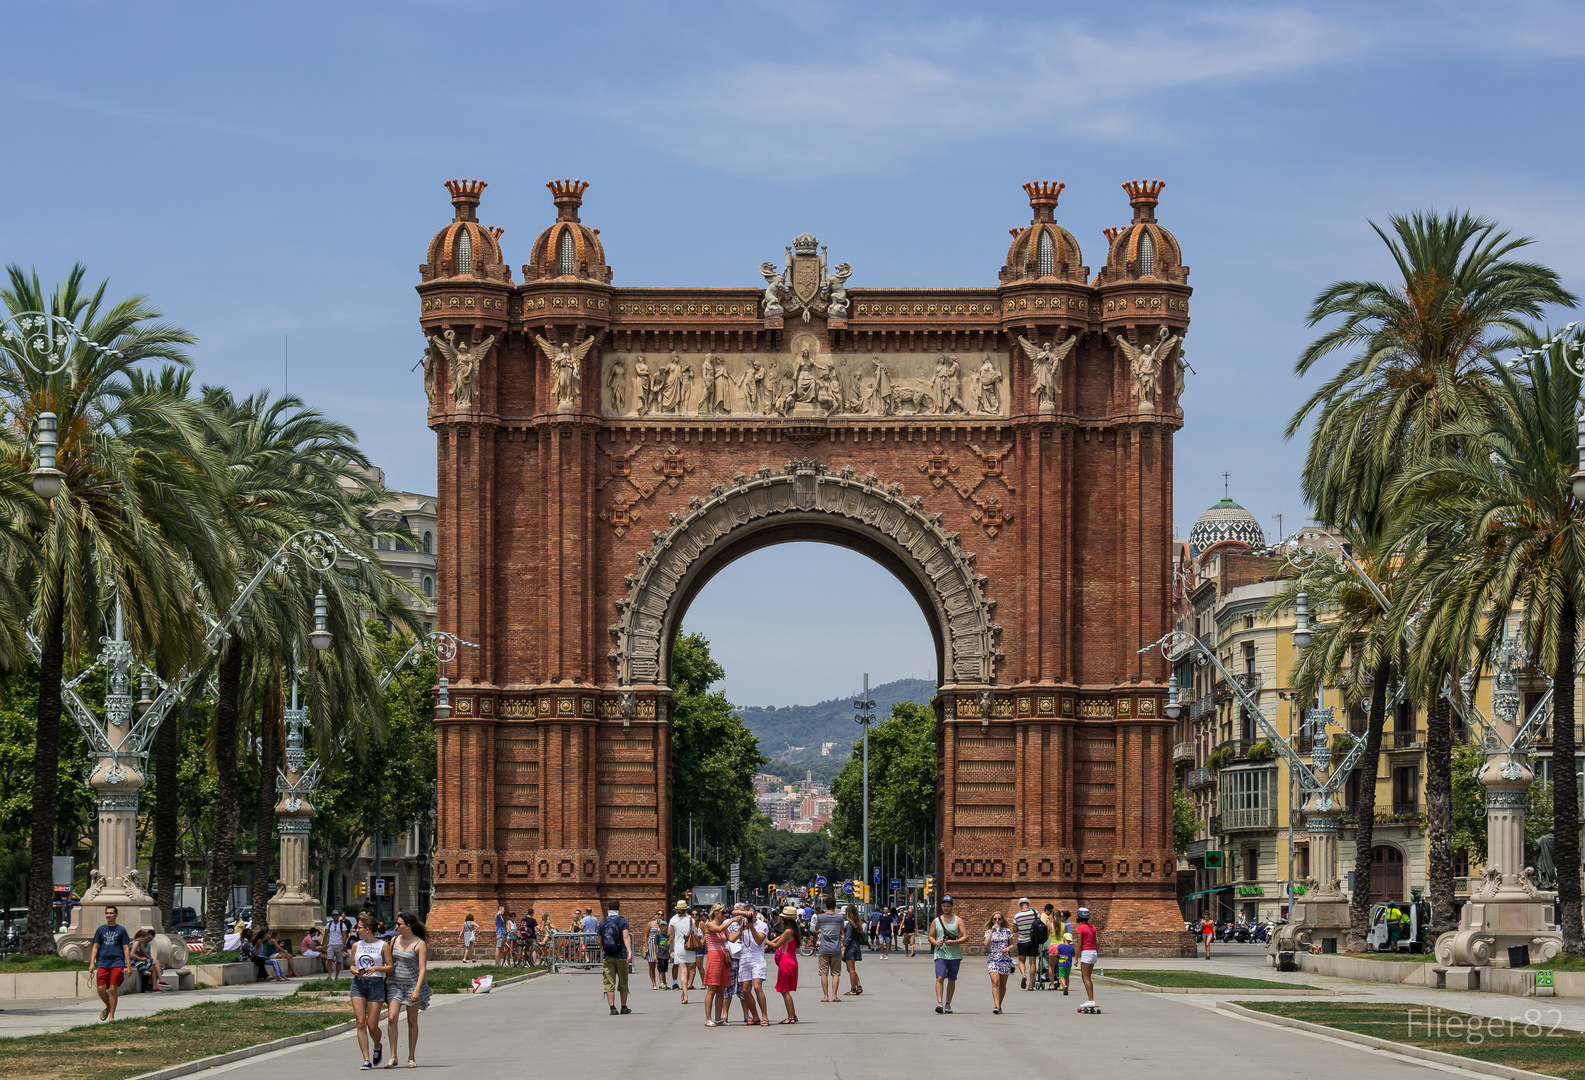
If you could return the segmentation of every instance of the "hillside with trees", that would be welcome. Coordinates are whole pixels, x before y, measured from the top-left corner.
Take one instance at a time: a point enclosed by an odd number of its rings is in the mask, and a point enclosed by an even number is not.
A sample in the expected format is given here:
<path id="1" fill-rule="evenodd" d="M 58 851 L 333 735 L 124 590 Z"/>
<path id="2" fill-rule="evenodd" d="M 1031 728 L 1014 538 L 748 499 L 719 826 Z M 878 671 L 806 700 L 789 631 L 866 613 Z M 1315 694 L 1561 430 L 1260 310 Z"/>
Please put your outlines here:
<path id="1" fill-rule="evenodd" d="M 820 757 L 822 743 L 833 742 L 832 757 L 846 757 L 859 730 L 854 722 L 853 703 L 861 692 L 857 687 L 852 694 L 811 705 L 775 706 L 743 706 L 741 714 L 743 722 L 757 737 L 762 751 L 778 760 L 792 762 Z M 894 705 L 903 701 L 928 706 L 937 692 L 934 683 L 926 679 L 906 678 L 871 687 L 871 699 L 876 701 L 876 717 L 889 716 Z"/>

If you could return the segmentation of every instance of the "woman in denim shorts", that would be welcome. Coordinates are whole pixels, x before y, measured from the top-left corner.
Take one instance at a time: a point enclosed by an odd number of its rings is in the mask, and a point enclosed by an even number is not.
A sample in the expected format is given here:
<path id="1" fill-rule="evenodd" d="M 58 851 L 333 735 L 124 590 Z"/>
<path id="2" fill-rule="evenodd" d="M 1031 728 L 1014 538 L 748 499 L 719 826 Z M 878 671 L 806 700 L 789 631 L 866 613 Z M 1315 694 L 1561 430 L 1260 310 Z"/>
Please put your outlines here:
<path id="1" fill-rule="evenodd" d="M 363 1057 L 362 1069 L 370 1069 L 379 1064 L 382 1051 L 380 1025 L 380 1016 L 387 999 L 387 977 L 393 970 L 391 944 L 377 937 L 375 921 L 370 913 L 359 915 L 356 940 L 352 947 L 349 967 L 352 977 L 350 995 L 357 1025 L 358 1044 Z"/>

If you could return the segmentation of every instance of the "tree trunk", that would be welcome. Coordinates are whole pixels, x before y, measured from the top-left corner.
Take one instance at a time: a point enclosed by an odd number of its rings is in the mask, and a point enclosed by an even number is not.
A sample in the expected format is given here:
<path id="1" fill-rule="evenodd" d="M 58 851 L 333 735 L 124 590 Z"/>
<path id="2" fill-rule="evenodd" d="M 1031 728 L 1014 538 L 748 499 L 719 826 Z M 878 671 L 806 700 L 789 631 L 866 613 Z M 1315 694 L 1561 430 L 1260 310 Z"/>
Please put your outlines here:
<path id="1" fill-rule="evenodd" d="M 1572 596 L 1565 596 L 1558 634 L 1558 658 L 1553 678 L 1552 739 L 1553 828 L 1558 897 L 1561 909 L 1561 926 L 1565 951 L 1576 956 L 1585 954 L 1581 938 L 1580 842 L 1579 833 L 1579 793 L 1574 761 L 1577 749 L 1575 734 L 1575 656 L 1578 641 L 1577 612 Z"/>
<path id="2" fill-rule="evenodd" d="M 237 757 L 238 711 L 244 645 L 234 639 L 227 646 L 218 666 L 212 733 L 217 788 L 215 808 L 213 850 L 207 882 L 207 896 L 204 943 L 207 951 L 219 951 L 223 946 L 234 865 L 235 848 L 239 822 Z"/>
<path id="3" fill-rule="evenodd" d="M 151 877 L 158 886 L 161 927 L 169 932 L 175 900 L 176 857 L 179 829 L 178 762 L 180 746 L 180 710 L 172 709 L 161 723 L 154 741 L 154 805 L 153 816 L 154 838 L 151 855 Z"/>
<path id="4" fill-rule="evenodd" d="M 1454 858 L 1451 842 L 1452 816 L 1452 797 L 1451 756 L 1452 746 L 1451 703 L 1439 695 L 1428 717 L 1426 747 L 1426 801 L 1428 852 L 1428 884 L 1432 928 L 1425 940 L 1434 940 L 1435 935 L 1457 928 L 1458 916 L 1454 893 Z"/>
<path id="5" fill-rule="evenodd" d="M 1356 813 L 1354 884 L 1350 899 L 1350 926 L 1346 948 L 1351 953 L 1366 952 L 1366 939 L 1370 926 L 1370 899 L 1376 783 L 1387 704 L 1391 666 L 1390 660 L 1384 660 L 1375 671 L 1366 739 L 1366 746 L 1358 767 L 1362 776 Z"/>
<path id="6" fill-rule="evenodd" d="M 276 803 L 277 733 L 282 705 L 279 678 L 270 676 L 266 684 L 260 714 L 260 733 L 259 784 L 255 810 L 258 853 L 252 874 L 250 896 L 253 912 L 251 927 L 255 932 L 267 926 L 268 886 L 274 850 L 274 810 Z"/>
<path id="7" fill-rule="evenodd" d="M 63 614 L 58 605 L 47 619 L 42 638 L 33 773 L 28 901 L 28 930 L 21 942 L 23 955 L 47 955 L 55 952 L 53 932 L 53 861 L 57 824 L 57 800 L 62 702 Z"/>

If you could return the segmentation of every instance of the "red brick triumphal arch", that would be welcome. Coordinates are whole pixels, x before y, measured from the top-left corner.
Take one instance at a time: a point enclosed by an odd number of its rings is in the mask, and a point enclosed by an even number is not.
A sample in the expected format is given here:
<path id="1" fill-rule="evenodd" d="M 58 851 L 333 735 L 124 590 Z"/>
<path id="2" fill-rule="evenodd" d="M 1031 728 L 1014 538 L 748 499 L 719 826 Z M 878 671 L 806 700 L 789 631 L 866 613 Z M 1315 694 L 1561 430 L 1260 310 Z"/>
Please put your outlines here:
<path id="1" fill-rule="evenodd" d="M 1126 183 L 1133 223 L 1107 232 L 1106 264 L 1092 280 L 1073 235 L 1054 220 L 1060 183 L 1025 184 L 1034 219 L 1015 234 L 997 283 L 950 290 L 848 286 L 855 271 L 806 233 L 758 268 L 764 287 L 616 287 L 599 232 L 579 220 L 586 183 L 551 182 L 556 213 L 514 282 L 496 230 L 477 221 L 482 182 L 450 182 L 455 219 L 433 237 L 418 285 L 430 422 L 439 440 L 440 624 L 481 645 L 456 661 L 449 716 L 438 719 L 439 825 L 432 924 L 448 941 L 467 913 L 534 906 L 555 916 L 618 897 L 643 912 L 667 903 L 672 860 L 669 651 L 687 605 L 714 572 L 754 548 L 801 538 L 841 544 L 868 554 L 907 585 L 931 624 L 939 653 L 939 881 L 972 919 L 1023 896 L 1096 910 L 1110 949 L 1183 951 L 1171 838 L 1171 723 L 1163 716 L 1166 670 L 1159 655 L 1137 653 L 1168 627 L 1172 462 L 1190 292 L 1178 242 L 1154 220 L 1160 183 Z M 766 613 L 799 582 L 765 582 Z"/>

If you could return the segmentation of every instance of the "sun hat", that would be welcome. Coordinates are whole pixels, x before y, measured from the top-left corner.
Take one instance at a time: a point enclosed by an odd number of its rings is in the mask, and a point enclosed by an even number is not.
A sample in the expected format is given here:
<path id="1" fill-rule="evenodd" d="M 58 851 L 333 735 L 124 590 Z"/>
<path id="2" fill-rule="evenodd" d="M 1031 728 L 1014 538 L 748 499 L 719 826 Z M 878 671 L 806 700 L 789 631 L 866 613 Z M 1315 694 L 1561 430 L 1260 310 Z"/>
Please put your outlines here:
<path id="1" fill-rule="evenodd" d="M 782 909 L 781 914 L 784 918 L 796 918 L 798 913 L 796 908 L 789 906 Z"/>
<path id="2" fill-rule="evenodd" d="M 1017 902 L 1022 905 L 1026 905 L 1030 903 L 1030 900 L 1026 897 L 1021 897 Z"/>
<path id="3" fill-rule="evenodd" d="M 675 903 L 674 910 L 681 912 L 682 911 L 686 911 L 688 907 L 686 901 L 680 900 Z"/>

